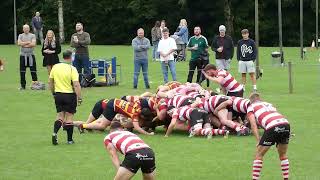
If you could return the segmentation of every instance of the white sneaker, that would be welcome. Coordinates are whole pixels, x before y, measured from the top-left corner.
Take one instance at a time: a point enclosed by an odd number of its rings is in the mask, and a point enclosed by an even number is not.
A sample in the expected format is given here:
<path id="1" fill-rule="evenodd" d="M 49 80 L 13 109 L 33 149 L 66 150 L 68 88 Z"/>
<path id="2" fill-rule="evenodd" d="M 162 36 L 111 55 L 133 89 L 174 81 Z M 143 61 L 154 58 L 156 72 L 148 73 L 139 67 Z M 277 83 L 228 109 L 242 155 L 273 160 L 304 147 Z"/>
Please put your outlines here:
<path id="1" fill-rule="evenodd" d="M 193 135 L 194 137 L 196 133 L 195 132 L 193 128 L 191 128 L 190 131 L 189 138 L 193 137 Z"/>
<path id="2" fill-rule="evenodd" d="M 212 139 L 213 134 L 212 131 L 212 130 L 208 133 L 207 138 L 208 139 Z"/>
<path id="3" fill-rule="evenodd" d="M 226 129 L 224 136 L 224 138 L 228 138 L 230 132 L 227 130 Z"/>

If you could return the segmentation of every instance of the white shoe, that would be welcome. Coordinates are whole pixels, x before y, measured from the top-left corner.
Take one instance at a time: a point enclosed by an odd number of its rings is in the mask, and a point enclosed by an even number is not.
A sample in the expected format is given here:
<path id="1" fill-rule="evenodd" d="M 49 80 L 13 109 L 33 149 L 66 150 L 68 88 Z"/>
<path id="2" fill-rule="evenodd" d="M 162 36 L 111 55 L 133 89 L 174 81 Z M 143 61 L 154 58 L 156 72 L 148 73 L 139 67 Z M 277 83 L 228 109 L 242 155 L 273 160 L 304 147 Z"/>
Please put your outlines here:
<path id="1" fill-rule="evenodd" d="M 230 132 L 227 130 L 226 129 L 224 136 L 224 138 L 228 138 Z"/>
<path id="2" fill-rule="evenodd" d="M 213 134 L 212 131 L 212 130 L 208 133 L 207 138 L 208 139 L 212 139 Z"/>
<path id="3" fill-rule="evenodd" d="M 189 138 L 193 137 L 193 135 L 194 137 L 196 133 L 195 132 L 193 128 L 191 129 L 190 130 Z"/>

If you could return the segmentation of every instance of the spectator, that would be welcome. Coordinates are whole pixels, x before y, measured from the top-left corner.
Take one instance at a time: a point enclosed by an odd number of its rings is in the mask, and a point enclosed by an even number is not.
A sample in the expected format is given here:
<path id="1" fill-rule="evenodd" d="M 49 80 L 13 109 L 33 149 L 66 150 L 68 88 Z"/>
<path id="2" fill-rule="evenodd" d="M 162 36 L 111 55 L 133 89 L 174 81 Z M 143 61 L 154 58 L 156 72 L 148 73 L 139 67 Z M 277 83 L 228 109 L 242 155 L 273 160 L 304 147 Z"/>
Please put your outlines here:
<path id="1" fill-rule="evenodd" d="M 36 12 L 35 16 L 32 19 L 32 24 L 33 32 L 34 32 L 36 37 L 41 43 L 42 45 L 43 43 L 43 22 L 41 17 L 40 16 L 40 12 Z"/>
<path id="2" fill-rule="evenodd" d="M 26 69 L 28 66 L 30 69 L 31 74 L 33 83 L 37 83 L 37 79 L 36 60 L 34 54 L 34 48 L 36 45 L 36 38 L 34 34 L 30 33 L 30 26 L 26 24 L 24 25 L 23 26 L 23 33 L 18 36 L 18 44 L 21 48 L 20 49 L 20 83 L 21 85 L 20 90 L 25 90 L 26 86 L 26 81 L 25 77 Z"/>
<path id="3" fill-rule="evenodd" d="M 230 36 L 225 34 L 226 30 L 225 26 L 224 25 L 220 25 L 219 28 L 219 35 L 216 36 L 213 40 L 211 48 L 216 54 L 216 64 L 218 69 L 220 69 L 229 70 L 230 66 L 231 59 L 233 58 L 234 51 L 234 47 L 232 39 Z"/>
<path id="4" fill-rule="evenodd" d="M 183 45 L 182 43 L 182 61 L 185 61 L 186 59 L 186 45 L 188 42 L 189 34 L 188 30 L 187 23 L 186 19 L 181 19 L 180 22 L 178 29 L 180 31 L 178 31 L 173 34 L 179 36 L 184 43 Z"/>
<path id="5" fill-rule="evenodd" d="M 194 29 L 194 36 L 191 37 L 187 45 L 187 50 L 190 50 L 191 52 L 191 58 L 189 64 L 189 71 L 188 75 L 187 82 L 192 82 L 194 72 L 197 67 L 197 78 L 196 82 L 199 83 L 200 83 L 200 78 L 202 75 L 201 71 L 202 67 L 202 62 L 200 56 L 203 52 L 207 52 L 208 50 L 208 44 L 207 39 L 203 36 L 201 34 L 201 28 L 197 26 Z"/>
<path id="6" fill-rule="evenodd" d="M 81 82 L 81 78 L 82 70 L 83 68 L 83 74 L 91 74 L 89 68 L 89 55 L 88 46 L 91 42 L 90 35 L 89 33 L 83 31 L 83 24 L 79 22 L 77 23 L 76 24 L 76 30 L 77 32 L 72 35 L 71 40 L 71 47 L 75 48 L 75 56 L 73 64 L 76 68 L 78 72 L 80 75 L 79 81 Z"/>
<path id="7" fill-rule="evenodd" d="M 163 34 L 162 33 L 164 32 L 162 32 L 165 27 L 166 29 L 166 21 L 165 20 L 161 20 L 160 26 L 161 34 L 162 36 Z M 163 36 L 162 37 L 163 39 Z"/>
<path id="8" fill-rule="evenodd" d="M 156 21 L 154 26 L 151 30 L 152 43 L 153 47 L 153 51 L 152 58 L 153 56 L 153 61 L 158 60 L 159 60 L 160 56 L 158 52 L 157 53 L 158 44 L 162 36 L 161 37 L 160 21 Z"/>
<path id="9" fill-rule="evenodd" d="M 82 103 L 81 92 L 81 88 L 79 82 L 79 75 L 75 67 L 71 66 L 71 57 L 72 51 L 67 51 L 63 53 L 63 57 L 66 63 L 59 63 L 53 66 L 52 70 L 49 76 L 49 87 L 54 97 L 55 104 L 57 113 L 57 119 L 54 123 L 52 138 L 52 145 L 58 145 L 57 136 L 59 130 L 63 125 L 63 129 L 67 132 L 67 144 L 74 144 L 73 137 L 73 127 L 74 129 L 73 121 L 73 117 L 76 112 L 77 102 L 79 105 Z"/>
<path id="10" fill-rule="evenodd" d="M 162 31 L 162 35 L 163 37 L 160 41 L 158 47 L 158 51 L 160 54 L 160 58 L 163 75 L 164 79 L 164 83 L 167 83 L 168 81 L 168 66 L 169 66 L 171 73 L 173 82 L 177 80 L 176 75 L 176 70 L 173 53 L 177 48 L 175 40 L 173 38 L 169 37 L 169 30 L 168 28 L 164 28 Z"/>
<path id="11" fill-rule="evenodd" d="M 147 88 L 148 90 L 150 87 L 148 79 L 148 50 L 150 47 L 150 43 L 149 39 L 145 38 L 144 35 L 144 30 L 141 28 L 137 30 L 137 37 L 136 37 L 132 40 L 132 44 L 134 51 L 134 89 L 136 89 L 138 84 L 138 79 L 140 72 L 141 67 L 142 69 L 143 75 L 146 89 Z"/>
<path id="12" fill-rule="evenodd" d="M 59 42 L 58 39 L 57 40 L 54 33 L 52 30 L 48 30 L 42 47 L 42 55 L 44 56 L 43 61 L 43 67 L 47 67 L 48 72 L 49 76 L 53 65 L 59 63 L 59 59 L 58 54 L 60 54 L 61 50 L 61 47 Z"/>
<path id="13" fill-rule="evenodd" d="M 257 91 L 256 81 L 255 74 L 255 66 L 254 62 L 255 60 L 257 55 L 257 51 L 255 43 L 252 39 L 249 38 L 249 33 L 248 29 L 243 29 L 241 32 L 243 39 L 242 39 L 238 41 L 237 50 L 237 59 L 239 62 L 239 71 L 242 75 L 242 83 L 245 88 L 246 80 L 246 74 L 249 73 L 253 86 L 253 91 Z"/>

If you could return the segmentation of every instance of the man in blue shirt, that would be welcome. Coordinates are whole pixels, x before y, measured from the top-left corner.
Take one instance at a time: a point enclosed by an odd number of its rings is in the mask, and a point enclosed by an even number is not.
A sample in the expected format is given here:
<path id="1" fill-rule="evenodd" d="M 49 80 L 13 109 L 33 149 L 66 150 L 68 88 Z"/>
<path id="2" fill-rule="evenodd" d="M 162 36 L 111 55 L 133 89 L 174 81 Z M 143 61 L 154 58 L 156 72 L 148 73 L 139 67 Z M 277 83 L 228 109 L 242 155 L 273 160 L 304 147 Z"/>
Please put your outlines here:
<path id="1" fill-rule="evenodd" d="M 242 39 L 238 41 L 237 50 L 237 59 L 239 62 L 239 71 L 242 75 L 242 83 L 245 87 L 246 81 L 246 74 L 249 73 L 253 86 L 253 92 L 257 91 L 256 81 L 255 74 L 255 65 L 254 61 L 255 61 L 257 55 L 257 51 L 255 43 L 252 39 L 249 38 L 249 33 L 248 29 L 243 29 L 241 32 L 243 39 Z"/>

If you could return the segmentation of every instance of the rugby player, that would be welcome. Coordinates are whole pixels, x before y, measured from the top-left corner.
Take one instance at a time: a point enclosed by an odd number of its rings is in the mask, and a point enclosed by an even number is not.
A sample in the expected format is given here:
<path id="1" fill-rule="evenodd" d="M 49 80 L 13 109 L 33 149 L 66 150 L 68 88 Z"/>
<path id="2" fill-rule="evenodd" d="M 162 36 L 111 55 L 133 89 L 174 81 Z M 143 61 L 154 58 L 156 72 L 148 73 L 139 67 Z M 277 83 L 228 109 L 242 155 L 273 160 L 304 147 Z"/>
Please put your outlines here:
<path id="1" fill-rule="evenodd" d="M 141 109 L 141 106 L 137 103 L 133 102 L 129 102 L 119 99 L 111 99 L 106 103 L 106 107 L 103 111 L 101 119 L 98 122 L 97 120 L 92 122 L 88 124 L 84 123 L 79 126 L 80 130 L 83 131 L 83 129 L 90 129 L 103 130 L 109 126 L 117 113 L 123 114 L 124 115 L 132 119 L 133 123 L 134 129 L 138 131 L 139 133 L 147 135 L 154 135 L 154 133 L 153 132 L 149 133 L 142 129 L 139 124 L 139 120 L 149 120 L 151 121 L 153 119 L 148 119 L 144 117 L 145 112 L 148 112 L 147 108 Z"/>
<path id="2" fill-rule="evenodd" d="M 282 171 L 283 179 L 288 180 L 289 178 L 289 161 L 287 155 L 288 146 L 290 134 L 290 125 L 288 121 L 284 116 L 277 112 L 276 108 L 273 107 L 272 104 L 262 101 L 258 93 L 254 93 L 250 95 L 250 101 L 251 105 L 248 107 L 247 114 L 249 122 L 250 122 L 252 131 L 256 139 L 257 143 L 257 150 L 255 156 L 255 160 L 253 161 L 252 178 L 254 180 L 260 179 L 261 170 L 263 165 L 263 157 L 268 151 L 272 145 L 276 144 L 277 149 L 280 161 L 280 166 Z M 258 130 L 257 125 L 261 126 L 265 130 L 261 138 L 260 138 Z"/>
<path id="3" fill-rule="evenodd" d="M 243 96 L 243 85 L 239 84 L 236 80 L 230 73 L 226 71 L 221 69 L 217 69 L 215 65 L 209 64 L 204 68 L 203 72 L 204 76 L 211 81 L 212 81 L 220 85 L 223 93 L 224 94 L 228 96 L 244 97 Z"/>
<path id="4" fill-rule="evenodd" d="M 142 174 L 144 180 L 155 180 L 155 168 L 156 170 L 155 161 L 155 155 L 152 149 L 142 140 L 136 135 L 128 131 L 124 131 L 121 125 L 118 121 L 113 121 L 110 126 L 110 132 L 104 139 L 104 143 L 105 147 L 109 154 L 113 164 L 117 171 L 116 176 L 115 174 L 114 180 L 128 180 L 132 178 L 137 172 L 141 167 Z M 117 152 L 119 152 L 125 156 L 123 161 L 120 165 L 120 161 Z"/>

